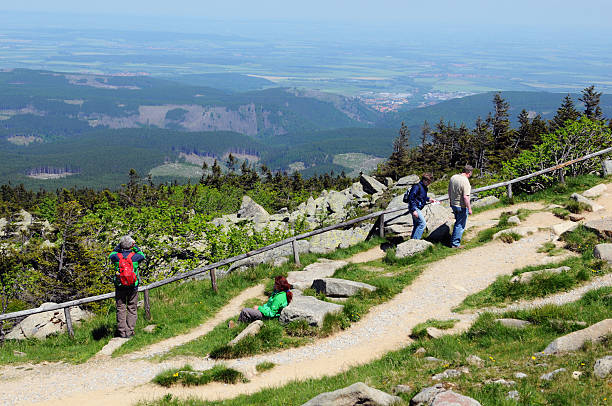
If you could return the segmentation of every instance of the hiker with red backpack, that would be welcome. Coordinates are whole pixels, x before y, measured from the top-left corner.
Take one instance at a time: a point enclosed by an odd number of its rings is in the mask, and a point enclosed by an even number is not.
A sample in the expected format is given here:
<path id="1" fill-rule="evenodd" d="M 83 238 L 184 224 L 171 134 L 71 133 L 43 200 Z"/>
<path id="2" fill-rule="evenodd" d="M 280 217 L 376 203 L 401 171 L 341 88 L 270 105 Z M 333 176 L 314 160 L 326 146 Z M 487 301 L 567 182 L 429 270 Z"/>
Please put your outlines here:
<path id="1" fill-rule="evenodd" d="M 125 236 L 120 239 L 119 244 L 109 256 L 110 261 L 113 263 L 115 271 L 114 281 L 115 285 L 116 314 L 117 324 L 117 337 L 128 338 L 133 336 L 137 317 L 138 289 L 139 280 L 138 269 L 139 263 L 145 259 L 145 256 L 135 244 L 135 241 L 129 236 Z"/>

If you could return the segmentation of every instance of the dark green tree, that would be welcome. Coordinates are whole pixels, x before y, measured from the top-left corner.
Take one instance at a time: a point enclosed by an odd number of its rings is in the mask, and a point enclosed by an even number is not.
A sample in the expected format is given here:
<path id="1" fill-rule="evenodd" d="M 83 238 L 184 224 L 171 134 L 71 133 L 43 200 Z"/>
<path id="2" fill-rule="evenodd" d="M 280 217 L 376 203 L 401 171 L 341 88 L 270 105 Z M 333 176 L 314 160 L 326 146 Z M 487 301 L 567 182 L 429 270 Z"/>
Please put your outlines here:
<path id="1" fill-rule="evenodd" d="M 410 146 L 409 144 L 410 132 L 407 126 L 402 121 L 398 136 L 393 143 L 393 151 L 386 162 L 379 168 L 378 174 L 381 176 L 388 176 L 396 180 L 408 171 L 408 165 L 410 161 Z"/>
<path id="2" fill-rule="evenodd" d="M 567 121 L 573 121 L 577 119 L 581 114 L 576 110 L 573 100 L 569 94 L 567 94 L 564 99 L 562 104 L 557 110 L 556 114 L 550 123 L 550 130 L 554 131 L 564 126 Z"/>
<path id="3" fill-rule="evenodd" d="M 600 103 L 601 92 L 595 92 L 595 86 L 591 85 L 582 91 L 582 97 L 578 99 L 583 102 L 585 107 L 584 115 L 591 120 L 603 120 L 603 114 L 601 109 L 599 105 Z"/>

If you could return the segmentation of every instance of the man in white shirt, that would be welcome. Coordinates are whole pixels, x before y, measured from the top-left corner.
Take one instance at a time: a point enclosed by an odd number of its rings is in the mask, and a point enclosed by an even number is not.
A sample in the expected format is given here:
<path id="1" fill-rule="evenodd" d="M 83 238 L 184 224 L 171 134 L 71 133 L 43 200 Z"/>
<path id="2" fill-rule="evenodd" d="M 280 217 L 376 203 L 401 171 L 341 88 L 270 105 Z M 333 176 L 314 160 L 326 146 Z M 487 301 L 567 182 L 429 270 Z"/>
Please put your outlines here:
<path id="1" fill-rule="evenodd" d="M 450 180 L 448 190 L 449 202 L 455 218 L 455 222 L 451 238 L 451 248 L 461 248 L 460 242 L 465 228 L 468 216 L 472 214 L 470 199 L 471 186 L 469 180 L 473 171 L 473 167 L 469 165 L 465 165 L 462 173 L 453 175 Z"/>

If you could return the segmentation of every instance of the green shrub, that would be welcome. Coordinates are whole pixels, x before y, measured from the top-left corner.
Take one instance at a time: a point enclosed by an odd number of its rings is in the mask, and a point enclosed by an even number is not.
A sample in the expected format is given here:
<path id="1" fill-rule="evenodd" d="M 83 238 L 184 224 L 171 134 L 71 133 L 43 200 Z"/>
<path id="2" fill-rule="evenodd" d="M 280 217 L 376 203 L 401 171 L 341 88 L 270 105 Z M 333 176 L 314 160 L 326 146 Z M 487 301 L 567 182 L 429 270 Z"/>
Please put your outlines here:
<path id="1" fill-rule="evenodd" d="M 271 362 L 261 362 L 256 365 L 256 368 L 257 372 L 261 372 L 272 369 L 273 368 L 277 365 Z"/>
<path id="2" fill-rule="evenodd" d="M 234 384 L 239 381 L 246 382 L 244 375 L 238 371 L 221 365 L 215 366 L 211 369 L 203 371 L 195 371 L 190 365 L 186 365 L 178 369 L 173 369 L 162 372 L 152 379 L 153 382 L 165 387 L 169 387 L 176 383 L 180 383 L 184 386 L 195 386 L 207 384 L 212 381 L 221 382 L 229 384 Z"/>
<path id="3" fill-rule="evenodd" d="M 522 238 L 520 234 L 513 232 L 509 233 L 500 234 L 499 239 L 505 243 L 509 243 L 509 244 L 519 240 Z"/>
<path id="4" fill-rule="evenodd" d="M 552 209 L 553 216 L 554 215 L 564 220 L 568 220 L 569 218 L 570 212 L 568 209 L 559 207 L 556 207 Z"/>
<path id="5" fill-rule="evenodd" d="M 591 207 L 588 205 L 584 203 L 576 201 L 572 199 L 566 205 L 566 209 L 570 212 L 576 214 L 583 213 L 581 212 L 587 211 L 591 211 Z"/>

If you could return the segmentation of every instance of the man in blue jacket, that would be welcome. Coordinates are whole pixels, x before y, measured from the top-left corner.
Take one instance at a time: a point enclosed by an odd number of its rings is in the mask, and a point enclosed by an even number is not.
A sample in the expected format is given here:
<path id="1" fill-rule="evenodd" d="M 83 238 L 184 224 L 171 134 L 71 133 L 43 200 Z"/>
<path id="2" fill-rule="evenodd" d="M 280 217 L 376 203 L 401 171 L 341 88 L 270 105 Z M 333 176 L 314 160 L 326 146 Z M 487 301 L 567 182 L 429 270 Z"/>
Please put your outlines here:
<path id="1" fill-rule="evenodd" d="M 411 236 L 411 239 L 421 239 L 426 226 L 426 221 L 421 211 L 427 203 L 435 201 L 427 196 L 428 190 L 428 185 L 432 183 L 433 177 L 431 173 L 424 173 L 422 176 L 421 181 L 413 185 L 409 192 L 405 194 L 403 201 L 409 204 L 409 212 L 411 213 L 413 220 L 413 228 Z"/>
<path id="2" fill-rule="evenodd" d="M 125 236 L 120 239 L 120 243 L 109 256 L 110 261 L 114 264 L 115 276 L 114 280 L 115 284 L 116 316 L 117 322 L 117 336 L 124 338 L 128 338 L 134 336 L 134 329 L 137 319 L 138 288 L 139 280 L 139 263 L 145 259 L 145 256 L 139 248 L 135 245 L 135 241 L 129 236 Z"/>

